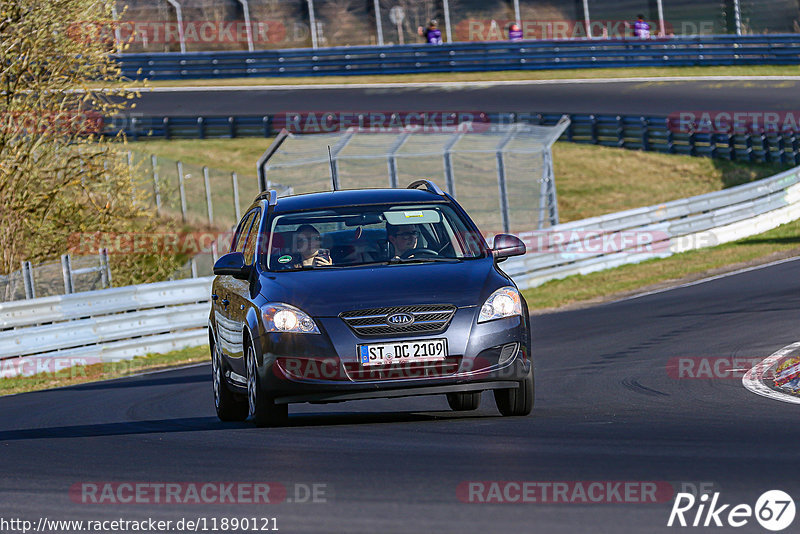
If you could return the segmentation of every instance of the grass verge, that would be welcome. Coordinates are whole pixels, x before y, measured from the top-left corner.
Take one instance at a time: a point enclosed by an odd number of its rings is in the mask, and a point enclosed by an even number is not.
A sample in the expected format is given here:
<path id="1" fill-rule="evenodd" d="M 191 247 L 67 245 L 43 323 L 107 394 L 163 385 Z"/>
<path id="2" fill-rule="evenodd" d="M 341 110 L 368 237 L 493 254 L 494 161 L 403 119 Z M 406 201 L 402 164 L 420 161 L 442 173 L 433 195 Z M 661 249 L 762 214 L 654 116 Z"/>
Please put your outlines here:
<path id="1" fill-rule="evenodd" d="M 75 366 L 55 372 L 39 374 L 27 377 L 13 377 L 0 379 L 0 395 L 6 395 L 107 380 L 128 376 L 146 371 L 154 371 L 189 364 L 210 361 L 208 344 L 179 350 L 164 354 L 152 354 L 127 360 L 94 364 L 86 366 Z"/>
<path id="2" fill-rule="evenodd" d="M 657 259 L 581 276 L 573 276 L 560 280 L 555 280 L 538 287 L 526 290 L 524 294 L 531 310 L 547 311 L 571 305 L 588 305 L 620 298 L 644 291 L 662 288 L 788 257 L 800 255 L 800 221 L 794 221 L 764 233 L 715 247 L 691 251 L 675 255 L 665 259 Z"/>
<path id="3" fill-rule="evenodd" d="M 472 72 L 456 73 L 430 73 L 391 75 L 317 76 L 299 77 L 269 77 L 179 80 L 149 80 L 146 85 L 150 87 L 229 86 L 282 85 L 309 85 L 332 84 L 340 85 L 374 83 L 398 83 L 477 82 L 500 81 L 577 79 L 622 78 L 661 77 L 679 76 L 684 77 L 715 76 L 800 76 L 800 66 L 796 65 L 775 66 L 758 65 L 754 66 L 666 67 L 571 69 Z"/>

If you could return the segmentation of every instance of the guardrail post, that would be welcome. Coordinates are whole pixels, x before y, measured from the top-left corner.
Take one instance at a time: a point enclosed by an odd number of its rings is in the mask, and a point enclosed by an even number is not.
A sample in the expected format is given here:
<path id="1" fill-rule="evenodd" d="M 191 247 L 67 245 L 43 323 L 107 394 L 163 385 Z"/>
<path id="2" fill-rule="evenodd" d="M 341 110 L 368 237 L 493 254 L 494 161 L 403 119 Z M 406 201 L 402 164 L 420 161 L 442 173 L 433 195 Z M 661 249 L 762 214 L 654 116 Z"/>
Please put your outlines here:
<path id="1" fill-rule="evenodd" d="M 599 141 L 598 140 L 598 121 L 596 115 L 590 115 L 591 127 L 591 143 L 596 145 Z"/>
<path id="2" fill-rule="evenodd" d="M 263 132 L 263 136 L 268 138 L 271 134 L 272 128 L 271 129 L 272 117 L 270 116 L 263 116 L 262 120 Z"/>
<path id="3" fill-rule="evenodd" d="M 65 290 L 65 294 L 72 294 L 74 290 L 72 275 L 71 263 L 70 254 L 65 254 L 61 256 L 62 272 Z"/>
<path id="4" fill-rule="evenodd" d="M 667 147 L 666 145 L 667 153 L 675 153 L 674 138 L 674 132 L 667 126 L 667 134 L 666 139 Z"/>
<path id="5" fill-rule="evenodd" d="M 697 154 L 696 143 L 696 133 L 697 132 L 694 131 L 690 132 L 688 138 L 689 148 L 689 152 L 691 156 L 696 156 Z"/>
<path id="6" fill-rule="evenodd" d="M 728 137 L 729 157 L 730 161 L 736 161 L 737 157 L 736 140 L 736 134 L 730 133 Z"/>
<path id="7" fill-rule="evenodd" d="M 151 155 L 151 159 L 152 171 L 154 186 L 154 191 L 157 215 L 161 215 L 161 198 L 159 186 L 159 178 L 157 170 L 157 155 Z"/>
<path id="8" fill-rule="evenodd" d="M 717 156 L 717 149 L 716 138 L 714 133 L 710 133 L 712 134 L 709 134 L 709 139 L 710 157 L 712 158 L 716 158 Z"/>
<path id="9" fill-rule="evenodd" d="M 650 151 L 649 134 L 649 120 L 645 117 L 640 117 L 641 127 L 641 145 L 643 151 Z"/>
<path id="10" fill-rule="evenodd" d="M 26 299 L 32 299 L 36 298 L 35 288 L 34 284 L 33 271 L 31 264 L 28 260 L 21 262 L 23 281 L 24 286 L 25 290 Z"/>
<path id="11" fill-rule="evenodd" d="M 139 136 L 138 131 L 138 124 L 139 120 L 136 116 L 131 119 L 131 136 L 135 142 L 136 141 L 137 141 Z"/>
<path id="12" fill-rule="evenodd" d="M 617 128 L 616 132 L 618 141 L 617 142 L 618 147 L 624 148 L 625 144 L 624 127 L 624 120 L 622 116 L 618 115 L 616 116 L 617 124 Z"/>
<path id="13" fill-rule="evenodd" d="M 205 122 L 204 118 L 201 116 L 197 118 L 198 136 L 199 139 L 204 139 L 205 137 Z"/>
<path id="14" fill-rule="evenodd" d="M 755 161 L 755 155 L 753 150 L 753 146 L 752 135 L 748 133 L 745 138 L 746 148 L 746 153 L 749 161 L 751 162 Z"/>
<path id="15" fill-rule="evenodd" d="M 784 136 L 782 133 L 777 136 L 778 160 L 781 164 L 786 164 L 788 159 L 786 152 L 786 145 Z"/>
<path id="16" fill-rule="evenodd" d="M 206 196 L 207 206 L 208 220 L 210 225 L 213 225 L 214 221 L 213 214 L 213 210 L 210 181 L 208 166 L 203 166 L 203 170 L 205 190 Z"/>
<path id="17" fill-rule="evenodd" d="M 228 117 L 229 133 L 230 138 L 235 138 L 236 136 L 236 117 L 230 116 Z"/>
<path id="18" fill-rule="evenodd" d="M 770 143 L 769 138 L 766 133 L 762 133 L 760 137 L 761 137 L 761 144 L 763 155 L 763 160 L 768 163 L 772 161 L 772 157 Z"/>
<path id="19" fill-rule="evenodd" d="M 112 281 L 110 268 L 108 258 L 108 253 L 106 248 L 101 248 L 99 256 L 100 257 L 101 275 L 101 282 L 104 288 L 108 288 L 112 286 Z"/>
<path id="20" fill-rule="evenodd" d="M 792 132 L 792 150 L 794 158 L 795 165 L 800 165 L 800 149 L 798 136 L 798 132 Z"/>
<path id="21" fill-rule="evenodd" d="M 231 175 L 232 181 L 233 199 L 234 209 L 236 224 L 241 220 L 241 215 L 240 211 L 239 198 L 238 177 L 236 172 L 232 172 Z"/>
<path id="22" fill-rule="evenodd" d="M 180 196 L 181 208 L 182 222 L 186 222 L 187 203 L 186 202 L 185 187 L 183 170 L 183 166 L 181 161 L 177 161 L 176 165 L 179 181 L 179 192 Z"/>
<path id="23" fill-rule="evenodd" d="M 164 138 L 166 139 L 170 139 L 170 121 L 169 117 L 164 117 L 162 120 L 163 127 L 164 133 Z"/>

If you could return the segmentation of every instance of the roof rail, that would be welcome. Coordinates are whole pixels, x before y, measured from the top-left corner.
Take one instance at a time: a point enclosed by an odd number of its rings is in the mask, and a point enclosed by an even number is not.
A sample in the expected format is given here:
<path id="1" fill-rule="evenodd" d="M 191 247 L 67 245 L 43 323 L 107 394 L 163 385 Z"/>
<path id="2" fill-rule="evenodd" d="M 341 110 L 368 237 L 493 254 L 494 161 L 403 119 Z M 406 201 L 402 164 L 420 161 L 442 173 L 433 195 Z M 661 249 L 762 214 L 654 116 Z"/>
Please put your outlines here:
<path id="1" fill-rule="evenodd" d="M 258 201 L 263 200 L 267 200 L 269 206 L 276 206 L 278 198 L 276 190 L 272 189 L 272 190 L 262 192 L 257 196 L 255 200 Z"/>
<path id="2" fill-rule="evenodd" d="M 421 186 L 425 186 L 426 190 L 440 196 L 445 196 L 445 194 L 435 183 L 430 180 L 422 179 L 424 180 L 418 180 L 408 185 L 407 189 L 416 189 Z"/>

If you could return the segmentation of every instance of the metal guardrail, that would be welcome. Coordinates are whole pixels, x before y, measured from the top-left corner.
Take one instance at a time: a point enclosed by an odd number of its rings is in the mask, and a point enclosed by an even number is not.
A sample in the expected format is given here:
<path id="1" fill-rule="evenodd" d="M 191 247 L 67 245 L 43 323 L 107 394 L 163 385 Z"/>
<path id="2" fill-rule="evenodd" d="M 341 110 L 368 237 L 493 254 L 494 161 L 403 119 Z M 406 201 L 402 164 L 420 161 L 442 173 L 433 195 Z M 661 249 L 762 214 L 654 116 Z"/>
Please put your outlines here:
<path id="1" fill-rule="evenodd" d="M 800 166 L 770 178 L 720 191 L 666 203 L 553 226 L 545 232 L 532 232 L 519 235 L 527 243 L 529 252 L 524 256 L 510 259 L 502 266 L 522 288 L 536 287 L 548 281 L 578 274 L 584 274 L 650 259 L 667 257 L 680 252 L 713 246 L 755 235 L 800 218 Z"/>
<path id="2" fill-rule="evenodd" d="M 313 49 L 291 49 L 244 52 L 140 53 L 117 56 L 124 76 L 134 79 L 176 79 L 275 76 L 294 76 L 400 74 L 427 72 L 457 72 L 499 70 L 538 70 L 547 69 L 664 66 L 800 64 L 800 34 L 771 34 L 742 36 L 727 35 L 684 37 L 646 40 L 636 39 L 600 39 L 555 41 L 483 42 L 453 43 L 445 45 L 421 45 L 337 47 Z"/>
<path id="3" fill-rule="evenodd" d="M 493 113 L 484 115 L 488 121 L 498 124 L 518 121 L 553 126 L 566 114 L 571 123 L 561 138 L 567 141 L 641 150 L 752 162 L 777 162 L 790 165 L 800 165 L 800 131 L 768 132 L 753 130 L 736 133 L 710 133 L 681 131 L 667 117 L 630 115 L 595 115 L 528 112 L 530 113 Z M 268 137 L 275 136 L 286 123 L 286 116 L 243 116 L 239 117 L 133 117 L 125 128 L 126 135 L 134 140 L 144 137 L 183 138 L 228 138 L 261 136 Z"/>
<path id="4" fill-rule="evenodd" d="M 97 363 L 131 358 L 149 353 L 173 350 L 208 343 L 206 327 L 209 310 L 211 277 L 147 284 L 13 302 L 0 304 L 0 376 L 13 376 L 17 374 L 32 374 L 39 370 L 68 366 L 65 362 Z"/>
<path id="5" fill-rule="evenodd" d="M 507 261 L 501 265 L 522 288 L 536 287 L 550 280 L 588 273 L 732 241 L 762 232 L 800 218 L 800 166 L 767 179 L 716 192 L 648 207 L 557 225 L 545 231 L 520 234 L 528 244 L 530 253 Z M 148 284 L 0 304 L 0 377 L 28 374 L 78 363 L 92 363 L 125 359 L 152 352 L 162 352 L 207 343 L 206 329 L 211 277 Z"/>

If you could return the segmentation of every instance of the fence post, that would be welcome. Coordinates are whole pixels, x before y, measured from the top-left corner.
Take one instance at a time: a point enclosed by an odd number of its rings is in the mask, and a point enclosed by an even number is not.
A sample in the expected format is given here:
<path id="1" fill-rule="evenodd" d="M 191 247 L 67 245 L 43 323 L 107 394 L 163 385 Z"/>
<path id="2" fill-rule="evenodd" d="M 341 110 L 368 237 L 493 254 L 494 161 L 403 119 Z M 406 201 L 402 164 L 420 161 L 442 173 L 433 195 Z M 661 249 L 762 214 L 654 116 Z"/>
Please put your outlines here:
<path id="1" fill-rule="evenodd" d="M 241 215 L 240 211 L 239 198 L 238 177 L 236 172 L 232 172 L 231 175 L 232 180 L 233 198 L 234 209 L 236 224 L 241 220 Z"/>
<path id="2" fill-rule="evenodd" d="M 181 206 L 182 222 L 186 223 L 186 215 L 187 209 L 186 200 L 184 179 L 183 170 L 183 166 L 181 161 L 177 161 L 176 165 L 179 181 L 179 189 Z"/>
<path id="3" fill-rule="evenodd" d="M 65 294 L 71 294 L 74 292 L 72 274 L 70 254 L 65 254 L 61 256 L 62 272 L 65 290 Z"/>
<path id="4" fill-rule="evenodd" d="M 198 276 L 197 264 L 196 263 L 195 257 L 190 258 L 191 278 L 197 278 Z"/>
<path id="5" fill-rule="evenodd" d="M 136 190 L 133 169 L 133 160 L 132 151 L 128 150 L 127 153 L 127 160 L 128 168 L 131 190 L 131 198 L 132 206 L 135 207 L 136 205 Z"/>
<path id="6" fill-rule="evenodd" d="M 26 299 L 32 299 L 36 298 L 32 267 L 29 261 L 21 261 L 23 280 L 25 291 Z"/>
<path id="7" fill-rule="evenodd" d="M 203 169 L 204 181 L 206 197 L 207 205 L 208 220 L 210 225 L 213 225 L 214 221 L 213 214 L 213 207 L 212 202 L 210 180 L 208 167 L 204 165 Z"/>
<path id="8" fill-rule="evenodd" d="M 112 287 L 112 281 L 110 267 L 109 265 L 107 248 L 101 248 L 100 251 L 101 277 L 101 281 L 104 288 L 108 288 Z"/>
<path id="9" fill-rule="evenodd" d="M 157 215 L 161 215 L 161 199 L 159 185 L 159 178 L 157 170 L 157 158 L 155 155 L 151 155 L 151 160 L 152 170 L 154 185 L 154 191 L 156 207 Z"/>

